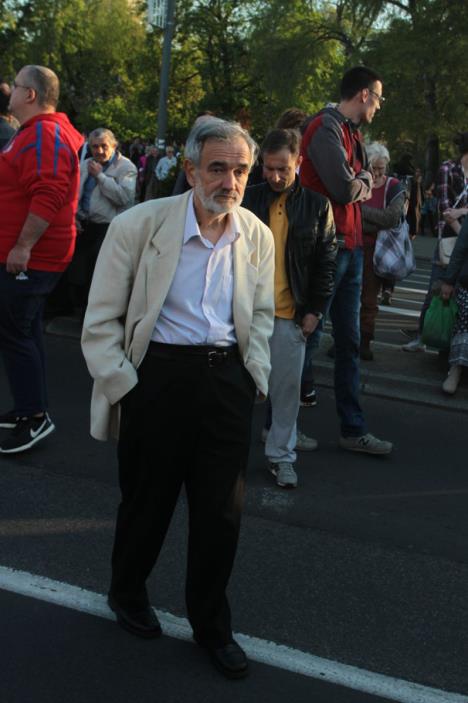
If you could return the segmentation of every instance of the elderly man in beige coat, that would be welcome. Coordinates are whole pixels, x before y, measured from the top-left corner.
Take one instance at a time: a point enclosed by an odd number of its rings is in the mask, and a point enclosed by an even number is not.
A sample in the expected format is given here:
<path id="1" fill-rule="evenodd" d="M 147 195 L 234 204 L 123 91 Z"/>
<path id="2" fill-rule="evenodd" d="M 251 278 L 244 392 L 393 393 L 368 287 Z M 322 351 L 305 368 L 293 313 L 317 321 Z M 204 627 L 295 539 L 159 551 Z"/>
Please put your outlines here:
<path id="1" fill-rule="evenodd" d="M 84 353 L 94 384 L 91 413 L 91 432 L 98 440 L 117 435 L 121 498 L 113 552 L 109 603 L 120 625 L 137 636 L 157 637 L 162 630 L 148 599 L 146 581 L 158 558 L 181 488 L 185 484 L 189 510 L 189 539 L 186 590 L 187 609 L 195 640 L 208 651 L 215 666 L 228 678 L 241 678 L 249 672 L 247 658 L 233 638 L 226 590 L 236 552 L 244 488 L 244 478 L 250 441 L 250 421 L 255 396 L 266 396 L 270 365 L 268 340 L 273 328 L 274 245 L 270 230 L 253 214 L 240 207 L 250 167 L 255 159 L 256 145 L 239 125 L 214 118 L 193 127 L 186 145 L 185 171 L 193 189 L 184 195 L 143 203 L 117 217 L 112 223 L 99 256 L 91 289 L 82 340 Z"/>

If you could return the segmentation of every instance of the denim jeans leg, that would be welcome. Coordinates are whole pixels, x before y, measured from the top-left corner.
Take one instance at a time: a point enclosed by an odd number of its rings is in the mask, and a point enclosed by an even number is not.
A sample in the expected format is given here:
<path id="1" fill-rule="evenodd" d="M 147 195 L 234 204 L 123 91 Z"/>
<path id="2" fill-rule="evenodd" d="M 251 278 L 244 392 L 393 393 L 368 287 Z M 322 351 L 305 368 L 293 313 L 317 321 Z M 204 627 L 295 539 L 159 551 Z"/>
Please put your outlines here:
<path id="1" fill-rule="evenodd" d="M 13 411 L 21 416 L 29 416 L 47 410 L 47 393 L 45 377 L 45 358 L 42 335 L 42 313 L 46 296 L 53 289 L 61 274 L 56 272 L 29 270 L 21 277 L 7 273 L 4 265 L 0 265 L 0 352 L 3 359 L 14 404 Z"/>
<path id="2" fill-rule="evenodd" d="M 335 342 L 335 393 L 336 405 L 341 424 L 341 433 L 343 437 L 354 436 L 360 436 L 366 433 L 365 419 L 359 402 L 360 382 L 360 368 L 359 357 L 360 335 L 359 319 L 363 266 L 363 250 L 359 248 L 354 250 L 340 250 L 338 256 L 336 284 L 332 303 L 330 309 L 330 316 L 332 323 Z"/>

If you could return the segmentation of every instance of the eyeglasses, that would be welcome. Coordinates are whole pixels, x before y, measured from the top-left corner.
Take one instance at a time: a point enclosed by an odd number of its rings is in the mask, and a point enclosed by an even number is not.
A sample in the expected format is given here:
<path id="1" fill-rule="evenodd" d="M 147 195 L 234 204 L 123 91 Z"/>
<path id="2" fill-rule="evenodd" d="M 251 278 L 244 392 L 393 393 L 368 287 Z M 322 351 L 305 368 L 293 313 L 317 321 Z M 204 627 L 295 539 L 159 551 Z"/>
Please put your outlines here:
<path id="1" fill-rule="evenodd" d="M 13 81 L 11 85 L 12 90 L 16 88 L 19 88 L 28 89 L 26 90 L 33 89 L 29 86 L 27 86 L 19 84 L 14 81 Z"/>
<path id="2" fill-rule="evenodd" d="M 381 95 L 378 94 L 374 91 L 369 88 L 368 89 L 369 93 L 370 93 L 378 99 L 380 105 L 382 105 L 384 104 L 386 99 Z"/>

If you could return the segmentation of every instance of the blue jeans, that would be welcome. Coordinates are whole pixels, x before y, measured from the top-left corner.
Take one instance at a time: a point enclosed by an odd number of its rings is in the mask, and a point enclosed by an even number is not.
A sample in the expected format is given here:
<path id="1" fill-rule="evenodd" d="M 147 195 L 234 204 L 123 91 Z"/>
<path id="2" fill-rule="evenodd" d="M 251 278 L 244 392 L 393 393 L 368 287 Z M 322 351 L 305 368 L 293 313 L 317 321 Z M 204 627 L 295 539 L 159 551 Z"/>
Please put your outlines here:
<path id="1" fill-rule="evenodd" d="M 335 343 L 335 357 L 334 380 L 336 405 L 341 424 L 341 433 L 343 437 L 360 436 L 367 432 L 363 413 L 359 402 L 360 368 L 359 348 L 360 344 L 360 303 L 363 269 L 363 250 L 359 248 L 354 250 L 339 249 L 337 259 L 337 267 L 334 290 L 326 314 L 330 315 Z M 321 323 L 307 341 L 302 381 L 305 387 L 312 378 L 312 356 L 319 344 L 323 327 Z"/>
<path id="2" fill-rule="evenodd" d="M 14 405 L 11 410 L 21 417 L 28 417 L 47 410 L 48 403 L 45 370 L 45 359 L 42 335 L 42 313 L 46 297 L 56 284 L 62 273 L 45 271 L 29 270 L 19 276 L 6 272 L 5 264 L 0 264 L 0 353 L 3 359 Z"/>

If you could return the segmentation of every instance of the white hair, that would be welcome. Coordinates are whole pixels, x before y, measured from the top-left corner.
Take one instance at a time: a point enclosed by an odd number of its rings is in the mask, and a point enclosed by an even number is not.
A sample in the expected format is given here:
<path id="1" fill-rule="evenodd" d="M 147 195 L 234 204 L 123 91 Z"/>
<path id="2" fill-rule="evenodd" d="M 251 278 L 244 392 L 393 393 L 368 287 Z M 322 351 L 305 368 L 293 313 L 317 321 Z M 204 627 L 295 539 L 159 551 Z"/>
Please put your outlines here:
<path id="1" fill-rule="evenodd" d="M 201 153 L 204 145 L 207 140 L 212 139 L 230 142 L 238 138 L 242 138 L 246 142 L 250 152 L 251 158 L 251 167 L 255 161 L 258 150 L 257 145 L 248 132 L 237 123 L 210 116 L 202 121 L 197 120 L 192 129 L 187 139 L 185 147 L 184 156 L 188 159 L 197 167 L 200 165 Z"/>
<path id="2" fill-rule="evenodd" d="M 382 159 L 389 163 L 390 161 L 390 155 L 388 150 L 386 146 L 379 142 L 374 142 L 365 147 L 366 149 L 368 159 L 371 164 L 378 159 Z"/>

